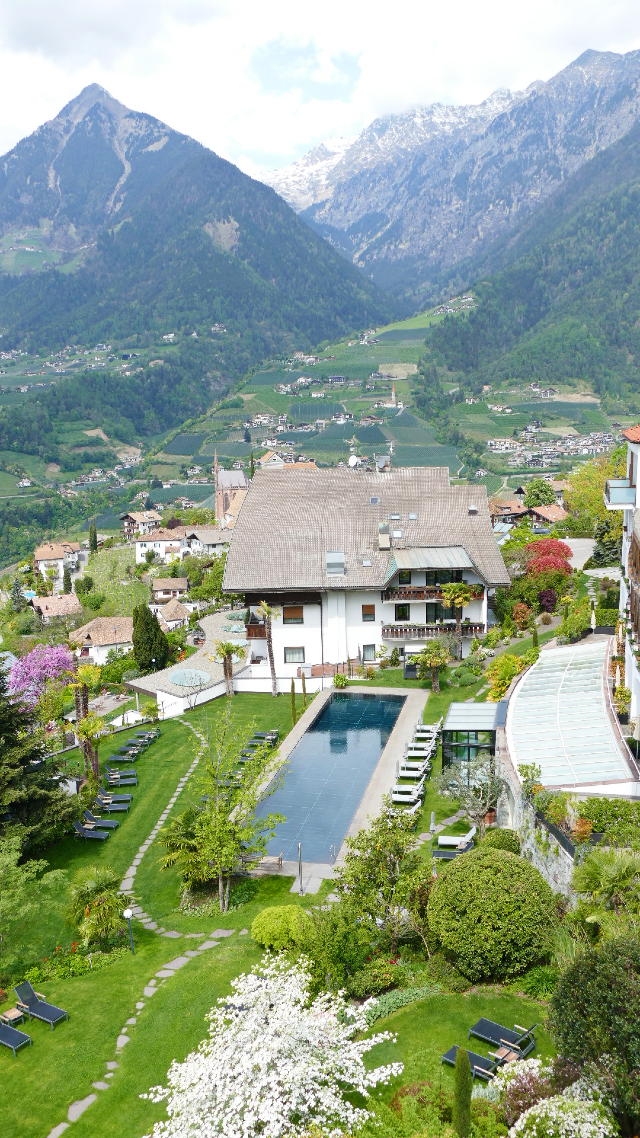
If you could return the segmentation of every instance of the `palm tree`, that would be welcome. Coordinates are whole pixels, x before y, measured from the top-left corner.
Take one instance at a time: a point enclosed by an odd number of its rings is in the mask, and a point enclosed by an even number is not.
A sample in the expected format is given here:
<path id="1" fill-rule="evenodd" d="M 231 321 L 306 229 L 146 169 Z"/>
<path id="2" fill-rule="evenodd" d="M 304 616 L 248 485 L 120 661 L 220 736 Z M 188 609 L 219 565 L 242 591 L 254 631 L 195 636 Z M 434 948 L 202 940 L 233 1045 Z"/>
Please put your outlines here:
<path id="1" fill-rule="evenodd" d="M 202 885 L 213 876 L 203 853 L 202 835 L 198 826 L 203 817 L 203 808 L 199 806 L 190 806 L 168 826 L 162 828 L 158 841 L 168 852 L 160 861 L 161 870 L 166 870 L 177 864 L 183 885 L 190 890 Z"/>
<path id="2" fill-rule="evenodd" d="M 233 660 L 234 656 L 239 659 L 245 658 L 245 650 L 240 645 L 227 641 L 218 641 L 215 645 L 216 652 L 209 659 L 222 662 L 227 696 L 234 697 L 233 678 Z"/>
<path id="3" fill-rule="evenodd" d="M 432 689 L 434 693 L 439 693 L 439 669 L 445 665 L 450 660 L 450 654 L 448 646 L 441 639 L 435 638 L 428 641 L 421 653 L 416 657 L 417 671 L 419 679 L 427 679 L 430 675 L 432 683 Z"/>
<path id="4" fill-rule="evenodd" d="M 456 634 L 458 645 L 458 658 L 462 659 L 462 635 L 461 631 L 462 609 L 468 605 L 472 599 L 473 595 L 471 588 L 465 582 L 459 582 L 442 585 L 441 589 L 443 601 L 448 607 L 454 606 L 456 617 Z"/>
<path id="5" fill-rule="evenodd" d="M 94 713 L 89 713 L 77 725 L 77 734 L 83 745 L 84 756 L 88 753 L 91 765 L 92 772 L 96 780 L 99 778 L 98 755 L 98 748 L 101 736 L 105 730 L 105 721 Z"/>
<path id="6" fill-rule="evenodd" d="M 612 848 L 606 849 L 596 848 L 578 865 L 574 868 L 572 882 L 574 890 L 594 906 L 594 911 L 591 917 L 592 923 L 601 923 L 598 912 L 609 911 L 619 914 L 627 909 L 627 900 L 630 889 L 634 891 L 640 877 L 640 855 L 632 851 Z"/>
<path id="7" fill-rule="evenodd" d="M 257 611 L 264 621 L 267 645 L 267 649 L 270 667 L 272 684 L 272 696 L 277 697 L 277 682 L 273 649 L 272 632 L 272 618 L 277 615 L 279 609 L 269 606 L 267 602 L 263 600 L 258 607 Z"/>
<path id="8" fill-rule="evenodd" d="M 120 875 L 109 867 L 93 867 L 79 873 L 72 887 L 70 900 L 66 914 L 70 924 L 79 925 L 85 943 L 104 942 L 122 925 L 123 898 L 119 891 Z"/>

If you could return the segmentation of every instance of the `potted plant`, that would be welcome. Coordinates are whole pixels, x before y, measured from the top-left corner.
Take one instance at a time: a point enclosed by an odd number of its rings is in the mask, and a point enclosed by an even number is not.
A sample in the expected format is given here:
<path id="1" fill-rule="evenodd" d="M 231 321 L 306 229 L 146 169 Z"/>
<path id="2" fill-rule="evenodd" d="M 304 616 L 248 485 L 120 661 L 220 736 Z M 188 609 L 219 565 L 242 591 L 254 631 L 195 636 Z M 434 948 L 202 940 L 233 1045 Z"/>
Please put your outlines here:
<path id="1" fill-rule="evenodd" d="M 614 701 L 619 720 L 621 724 L 628 724 L 629 720 L 629 710 L 631 699 L 631 691 L 625 687 L 621 686 L 616 689 L 614 697 Z"/>
<path id="2" fill-rule="evenodd" d="M 486 826 L 491 826 L 495 824 L 497 815 L 495 807 L 492 807 L 486 812 L 484 820 Z"/>

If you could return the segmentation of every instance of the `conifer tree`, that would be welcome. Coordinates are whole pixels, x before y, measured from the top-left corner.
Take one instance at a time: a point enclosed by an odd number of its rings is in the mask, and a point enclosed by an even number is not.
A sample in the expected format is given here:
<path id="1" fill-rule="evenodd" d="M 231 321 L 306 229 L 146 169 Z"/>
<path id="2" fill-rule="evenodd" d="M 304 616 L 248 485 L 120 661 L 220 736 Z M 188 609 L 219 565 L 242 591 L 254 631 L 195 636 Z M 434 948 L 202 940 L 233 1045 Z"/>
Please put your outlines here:
<path id="1" fill-rule="evenodd" d="M 253 479 L 255 472 L 255 461 L 253 451 L 251 451 L 250 458 L 250 478 Z"/>
<path id="2" fill-rule="evenodd" d="M 63 588 L 62 590 L 63 594 L 70 594 L 72 590 L 71 575 L 69 566 L 65 566 L 63 572 Z"/>
<path id="3" fill-rule="evenodd" d="M 169 644 L 166 636 L 161 629 L 156 615 L 151 613 L 146 603 L 133 608 L 133 650 L 137 666 L 144 672 L 161 670 L 165 666 L 169 653 Z"/>
<path id="4" fill-rule="evenodd" d="M 12 582 L 10 593 L 10 599 L 11 609 L 15 612 L 20 612 L 26 606 L 26 600 L 22 592 L 23 583 L 20 576 L 16 575 Z"/>
<path id="5" fill-rule="evenodd" d="M 296 707 L 295 686 L 295 682 L 293 678 L 291 680 L 291 709 L 292 727 L 296 726 L 297 718 Z"/>
<path id="6" fill-rule="evenodd" d="M 8 694 L 6 676 L 0 671 L 0 833 L 4 822 L 19 823 L 23 828 L 23 852 L 30 854 L 62 836 L 75 815 L 74 800 L 63 792 L 55 778 L 61 768 L 55 759 L 40 763 L 46 752 L 43 734 L 37 727 L 37 714 L 35 708 L 26 706 Z"/>
<path id="7" fill-rule="evenodd" d="M 90 552 L 94 553 L 97 552 L 98 547 L 97 540 L 97 532 L 96 528 L 95 519 L 90 522 L 89 533 L 89 546 Z"/>
<path id="8" fill-rule="evenodd" d="M 454 1129 L 460 1138 L 469 1138 L 471 1131 L 471 1101 L 473 1078 L 468 1052 L 463 1048 L 459 1046 L 456 1056 L 454 1071 L 454 1097 L 452 1113 L 452 1121 Z"/>

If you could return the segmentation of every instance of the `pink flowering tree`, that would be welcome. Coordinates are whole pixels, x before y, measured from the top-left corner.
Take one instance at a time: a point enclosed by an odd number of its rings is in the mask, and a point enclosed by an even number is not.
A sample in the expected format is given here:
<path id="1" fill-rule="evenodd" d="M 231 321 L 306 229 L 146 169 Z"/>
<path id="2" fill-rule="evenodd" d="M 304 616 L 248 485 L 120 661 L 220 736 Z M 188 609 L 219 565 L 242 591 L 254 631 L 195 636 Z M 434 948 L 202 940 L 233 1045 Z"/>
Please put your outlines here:
<path id="1" fill-rule="evenodd" d="M 65 684 L 73 668 L 73 655 L 66 646 L 38 645 L 29 653 L 15 662 L 11 669 L 9 679 L 9 693 L 21 697 L 26 703 L 33 705 L 38 701 L 48 681 L 56 681 Z"/>

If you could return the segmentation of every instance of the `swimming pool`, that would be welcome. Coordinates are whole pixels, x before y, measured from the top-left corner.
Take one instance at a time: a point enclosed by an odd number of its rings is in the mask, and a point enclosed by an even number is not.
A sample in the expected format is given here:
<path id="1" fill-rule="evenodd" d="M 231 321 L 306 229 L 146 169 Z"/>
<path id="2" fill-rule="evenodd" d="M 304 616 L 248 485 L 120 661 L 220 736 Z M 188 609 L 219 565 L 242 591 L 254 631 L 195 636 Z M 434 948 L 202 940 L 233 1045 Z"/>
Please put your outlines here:
<path id="1" fill-rule="evenodd" d="M 277 826 L 275 836 L 268 846 L 269 854 L 283 853 L 285 859 L 298 859 L 298 843 L 302 842 L 302 856 L 305 861 L 329 863 L 331 846 L 339 849 L 404 703 L 404 696 L 381 696 L 360 693 L 335 693 L 291 753 L 283 785 L 259 806 L 257 813 L 262 816 L 274 811 L 284 814 L 287 820 Z"/>

